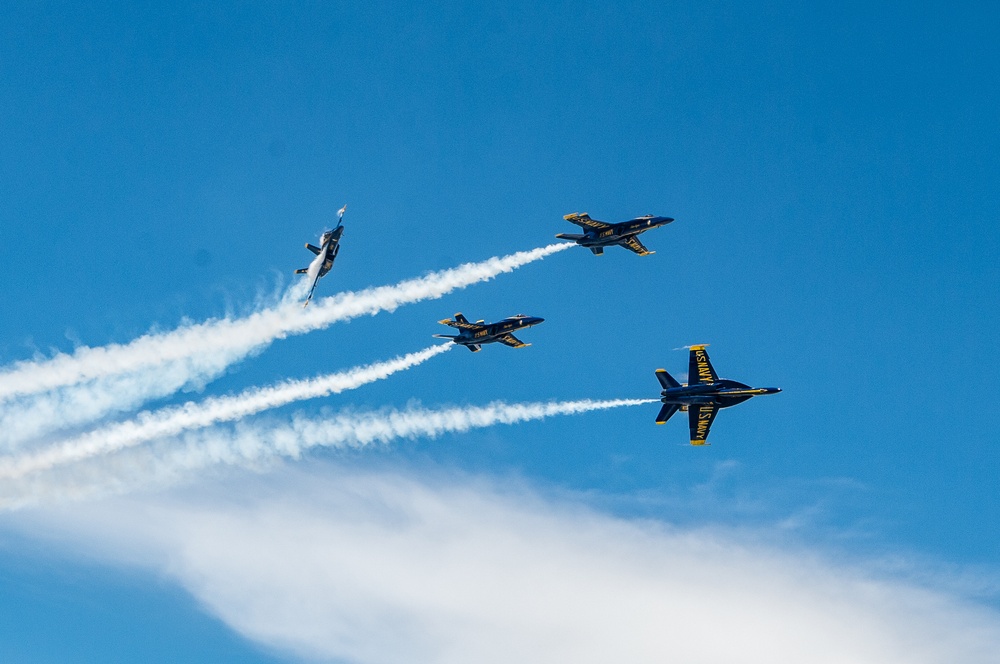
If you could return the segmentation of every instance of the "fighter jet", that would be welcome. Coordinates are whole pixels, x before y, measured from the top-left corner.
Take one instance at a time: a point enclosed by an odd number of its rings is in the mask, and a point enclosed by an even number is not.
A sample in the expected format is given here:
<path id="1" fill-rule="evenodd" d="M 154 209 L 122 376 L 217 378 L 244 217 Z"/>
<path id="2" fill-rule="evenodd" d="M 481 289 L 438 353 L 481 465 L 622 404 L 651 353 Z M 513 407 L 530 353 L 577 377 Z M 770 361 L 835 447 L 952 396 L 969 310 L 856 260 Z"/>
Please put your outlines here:
<path id="1" fill-rule="evenodd" d="M 308 294 L 302 307 L 306 307 L 312 298 L 319 280 L 330 271 L 339 251 L 339 244 L 344 230 L 342 219 L 347 207 L 346 205 L 338 211 L 338 224 L 336 228 L 323 233 L 320 240 L 321 247 L 317 247 L 309 243 L 304 244 L 306 248 L 316 255 L 314 259 L 307 268 L 295 270 L 295 274 L 306 274 L 310 282 Z"/>
<path id="2" fill-rule="evenodd" d="M 719 409 L 730 407 L 756 396 L 781 392 L 781 388 L 752 388 L 740 382 L 718 378 L 705 350 L 706 345 L 695 345 L 690 347 L 688 381 L 687 385 L 682 385 L 663 369 L 657 369 L 655 373 L 662 387 L 661 398 L 663 405 L 656 419 L 656 424 L 665 424 L 677 410 L 689 411 L 690 445 L 706 445 L 710 428 Z"/>
<path id="3" fill-rule="evenodd" d="M 481 350 L 481 345 L 496 342 L 515 348 L 522 348 L 530 345 L 522 342 L 513 335 L 512 331 L 528 328 L 543 322 L 544 318 L 528 316 L 521 314 L 506 318 L 498 322 L 486 324 L 482 319 L 474 323 L 469 322 L 461 313 L 456 313 L 454 319 L 445 319 L 438 322 L 461 330 L 460 335 L 448 335 L 434 334 L 435 338 L 448 338 L 459 344 L 466 346 L 471 352 L 477 352 Z"/>
<path id="4" fill-rule="evenodd" d="M 573 213 L 564 216 L 564 219 L 581 227 L 586 232 L 582 234 L 559 233 L 555 237 L 574 241 L 578 244 L 588 248 L 596 255 L 602 255 L 605 247 L 615 245 L 622 246 L 641 256 L 653 254 L 639 240 L 637 236 L 645 231 L 674 222 L 673 218 L 648 215 L 617 223 L 608 223 L 591 219 L 587 213 Z"/>

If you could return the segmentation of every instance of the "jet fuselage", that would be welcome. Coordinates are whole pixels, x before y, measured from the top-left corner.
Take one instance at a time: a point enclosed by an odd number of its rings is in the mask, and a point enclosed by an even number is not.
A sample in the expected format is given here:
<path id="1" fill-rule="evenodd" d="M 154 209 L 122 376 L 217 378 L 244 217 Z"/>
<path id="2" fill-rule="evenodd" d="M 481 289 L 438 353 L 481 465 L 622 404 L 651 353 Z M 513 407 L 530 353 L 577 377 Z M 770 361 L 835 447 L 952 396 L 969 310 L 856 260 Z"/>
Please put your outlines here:
<path id="1" fill-rule="evenodd" d="M 494 323 L 484 324 L 481 329 L 471 330 L 463 329 L 459 335 L 454 338 L 455 343 L 466 345 L 479 345 L 496 342 L 503 336 L 537 325 L 544 322 L 544 318 L 528 316 L 514 316 Z"/>
<path id="2" fill-rule="evenodd" d="M 604 247 L 619 244 L 623 238 L 638 235 L 647 231 L 673 222 L 674 218 L 646 215 L 629 221 L 613 224 L 608 228 L 591 230 L 585 233 L 576 243 L 588 247 Z"/>
<path id="3" fill-rule="evenodd" d="M 778 393 L 781 388 L 753 388 L 739 382 L 725 379 L 712 383 L 704 383 L 668 388 L 661 391 L 661 403 L 682 406 L 698 404 L 716 404 L 720 409 L 736 405 L 754 396 Z"/>
<path id="4" fill-rule="evenodd" d="M 313 262 L 319 261 L 320 265 L 317 276 L 317 278 L 325 276 L 331 269 L 339 251 L 339 243 L 345 227 L 339 226 L 331 231 L 325 232 L 321 237 L 321 251 Z"/>

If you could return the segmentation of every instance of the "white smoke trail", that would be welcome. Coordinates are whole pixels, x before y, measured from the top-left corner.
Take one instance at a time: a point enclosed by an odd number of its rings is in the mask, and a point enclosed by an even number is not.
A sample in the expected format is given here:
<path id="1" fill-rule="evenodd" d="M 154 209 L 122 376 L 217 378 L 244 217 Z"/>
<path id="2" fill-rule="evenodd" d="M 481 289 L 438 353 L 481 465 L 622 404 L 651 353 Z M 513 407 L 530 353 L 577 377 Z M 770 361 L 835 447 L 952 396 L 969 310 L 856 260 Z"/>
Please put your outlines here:
<path id="1" fill-rule="evenodd" d="M 457 407 L 435 410 L 420 408 L 341 414 L 319 419 L 296 416 L 288 424 L 237 423 L 232 429 L 215 427 L 161 440 L 149 446 L 124 450 L 119 454 L 97 457 L 0 482 L 0 509 L 15 509 L 35 504 L 75 500 L 165 486 L 190 479 L 191 475 L 211 466 L 226 465 L 256 467 L 280 457 L 297 459 L 314 447 L 362 447 L 395 440 L 437 436 L 505 424 L 513 424 L 560 415 L 568 415 L 658 402 L 654 399 L 618 399 L 512 404 L 497 402 L 481 407 Z"/>
<path id="2" fill-rule="evenodd" d="M 181 406 L 141 413 L 132 420 L 111 425 L 37 452 L 0 460 L 0 479 L 10 479 L 99 455 L 113 452 L 149 441 L 177 435 L 183 432 L 231 421 L 297 401 L 335 394 L 360 387 L 418 365 L 452 348 L 453 344 L 448 342 L 386 361 L 305 380 L 286 381 L 270 387 L 250 389 L 236 395 L 209 398 L 199 403 L 189 402 Z"/>
<path id="3" fill-rule="evenodd" d="M 325 328 L 333 323 L 385 311 L 393 311 L 401 305 L 440 297 L 452 291 L 490 279 L 575 245 L 568 243 L 560 243 L 474 263 L 469 263 L 391 285 L 344 293 L 323 299 L 306 309 L 287 302 L 240 319 L 217 319 L 182 327 L 168 333 L 151 333 L 124 344 L 79 348 L 71 354 L 61 354 L 46 360 L 20 362 L 0 374 L 0 401 L 111 376 L 126 375 L 170 363 L 177 363 L 179 372 L 187 374 L 191 382 L 215 375 L 224 368 L 277 339 Z"/>

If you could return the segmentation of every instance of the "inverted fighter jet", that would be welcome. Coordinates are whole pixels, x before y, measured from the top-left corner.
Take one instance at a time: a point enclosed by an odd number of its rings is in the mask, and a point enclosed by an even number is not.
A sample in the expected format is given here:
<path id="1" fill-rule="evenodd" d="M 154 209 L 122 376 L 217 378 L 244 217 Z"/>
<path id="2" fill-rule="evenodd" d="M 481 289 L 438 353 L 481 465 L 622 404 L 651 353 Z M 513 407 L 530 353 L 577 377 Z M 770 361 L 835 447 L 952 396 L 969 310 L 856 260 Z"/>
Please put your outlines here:
<path id="1" fill-rule="evenodd" d="M 648 215 L 617 223 L 608 223 L 591 219 L 587 213 L 573 213 L 564 216 L 564 219 L 581 227 L 586 232 L 582 234 L 573 234 L 561 233 L 556 235 L 557 238 L 571 240 L 582 246 L 589 248 L 594 255 L 602 255 L 605 247 L 615 245 L 622 246 L 641 256 L 653 254 L 639 240 L 637 236 L 645 231 L 674 222 L 673 218 Z"/>
<path id="2" fill-rule="evenodd" d="M 481 345 L 496 342 L 515 348 L 521 348 L 531 345 L 524 343 L 515 337 L 512 332 L 521 329 L 525 329 L 543 322 L 544 318 L 527 316 L 522 313 L 502 320 L 498 322 L 486 324 L 482 319 L 474 323 L 470 322 L 460 313 L 456 313 L 454 319 L 445 319 L 438 322 L 442 324 L 457 328 L 461 331 L 459 335 L 448 335 L 434 334 L 435 338 L 448 338 L 459 344 L 466 346 L 471 352 L 477 352 L 481 350 Z"/>
<path id="3" fill-rule="evenodd" d="M 704 345 L 690 346 L 688 381 L 686 385 L 679 384 L 665 369 L 657 369 L 655 373 L 662 387 L 661 398 L 663 405 L 656 419 L 656 424 L 665 424 L 677 410 L 689 412 L 690 444 L 705 446 L 710 429 L 718 410 L 736 405 L 756 396 L 781 392 L 781 388 L 753 388 L 736 381 L 719 379 L 710 361 Z"/>
<path id="4" fill-rule="evenodd" d="M 309 243 L 304 244 L 306 248 L 316 255 L 314 259 L 307 268 L 296 270 L 295 274 L 306 274 L 310 282 L 310 287 L 303 307 L 307 306 L 313 295 L 319 280 L 330 271 L 339 251 L 339 245 L 343 232 L 342 218 L 346 210 L 346 205 L 338 211 L 338 224 L 336 228 L 323 233 L 320 240 L 321 247 L 317 247 Z"/>

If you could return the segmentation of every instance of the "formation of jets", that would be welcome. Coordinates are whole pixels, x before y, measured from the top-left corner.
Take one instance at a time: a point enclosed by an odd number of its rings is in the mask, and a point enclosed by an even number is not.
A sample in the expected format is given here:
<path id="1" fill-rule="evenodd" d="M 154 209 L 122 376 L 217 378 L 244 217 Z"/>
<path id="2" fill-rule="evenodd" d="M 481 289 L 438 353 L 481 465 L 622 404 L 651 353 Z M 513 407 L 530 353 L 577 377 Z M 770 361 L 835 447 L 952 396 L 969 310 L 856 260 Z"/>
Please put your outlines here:
<path id="1" fill-rule="evenodd" d="M 781 388 L 754 388 L 737 381 L 719 378 L 705 350 L 707 344 L 689 346 L 688 382 L 682 385 L 664 369 L 657 369 L 655 374 L 662 388 L 660 400 L 663 404 L 655 420 L 657 424 L 665 424 L 677 411 L 688 412 L 691 445 L 706 445 L 710 429 L 719 410 L 736 405 L 756 396 L 779 393 Z M 637 238 L 641 233 L 673 222 L 674 218 L 648 215 L 617 223 L 608 223 L 592 219 L 587 213 L 570 213 L 563 218 L 585 230 L 582 234 L 557 233 L 556 238 L 570 240 L 589 249 L 594 255 L 602 255 L 605 247 L 619 245 L 641 256 L 653 255 Z M 484 344 L 498 343 L 514 348 L 523 348 L 530 345 L 515 337 L 512 332 L 529 328 L 544 322 L 543 318 L 518 314 L 490 324 L 482 320 L 471 322 L 461 313 L 456 313 L 453 319 L 444 319 L 438 323 L 458 329 L 458 335 L 434 334 L 438 338 L 446 338 L 475 352 L 479 352 Z M 337 256 L 343 231 L 342 221 L 347 205 L 339 210 L 337 227 L 322 234 L 319 247 L 309 244 L 304 245 L 317 256 L 307 268 L 296 270 L 296 274 L 307 274 L 309 289 L 303 306 L 307 306 L 312 298 L 319 280 L 329 272 Z"/>

